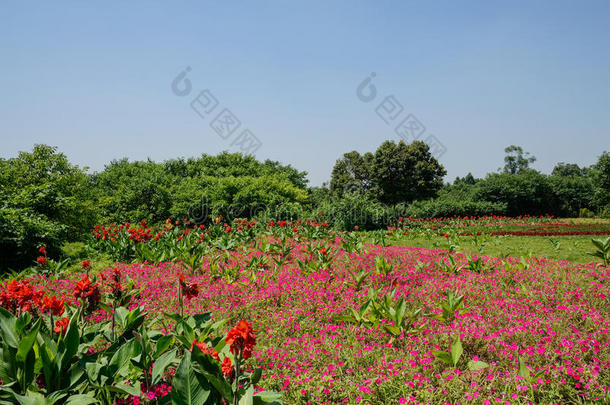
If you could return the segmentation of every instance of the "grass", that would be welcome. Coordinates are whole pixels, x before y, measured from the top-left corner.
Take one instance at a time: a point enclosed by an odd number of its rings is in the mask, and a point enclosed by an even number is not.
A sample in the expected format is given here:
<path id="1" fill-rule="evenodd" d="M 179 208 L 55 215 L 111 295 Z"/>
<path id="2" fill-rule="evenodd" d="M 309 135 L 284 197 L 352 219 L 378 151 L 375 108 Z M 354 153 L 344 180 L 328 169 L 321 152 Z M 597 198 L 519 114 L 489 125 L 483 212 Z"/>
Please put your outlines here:
<path id="1" fill-rule="evenodd" d="M 444 237 L 434 236 L 430 238 L 420 237 L 413 238 L 403 237 L 388 240 L 389 244 L 397 246 L 405 246 L 420 247 L 432 249 L 449 249 L 451 244 L 456 246 L 456 250 L 463 253 L 484 255 L 494 257 L 512 257 L 531 256 L 556 260 L 564 260 L 582 264 L 597 261 L 594 257 L 587 253 L 594 250 L 591 236 L 561 236 L 551 237 L 529 236 L 466 236 L 458 237 L 448 240 Z"/>
<path id="2" fill-rule="evenodd" d="M 491 236 L 489 232 L 508 231 L 521 231 L 535 228 L 535 225 L 518 226 L 510 224 L 509 225 L 488 227 L 468 227 L 458 232 L 451 232 L 451 236 L 447 238 L 439 235 L 443 229 L 451 230 L 451 227 L 439 228 L 440 232 L 415 232 L 405 236 L 397 232 L 385 240 L 388 245 L 418 247 L 450 250 L 452 246 L 455 251 L 466 253 L 496 257 L 534 257 L 568 261 L 581 264 L 599 261 L 588 253 L 595 250 L 591 239 L 596 238 L 604 239 L 608 236 L 600 235 L 518 236 L 513 235 Z M 555 228 L 559 231 L 584 230 L 588 228 L 592 230 L 610 231 L 610 220 L 603 219 L 573 218 L 556 220 L 570 224 L 572 228 Z M 459 235 L 464 232 L 475 233 L 483 231 L 482 235 Z M 573 225 L 579 225 L 575 229 Z"/>

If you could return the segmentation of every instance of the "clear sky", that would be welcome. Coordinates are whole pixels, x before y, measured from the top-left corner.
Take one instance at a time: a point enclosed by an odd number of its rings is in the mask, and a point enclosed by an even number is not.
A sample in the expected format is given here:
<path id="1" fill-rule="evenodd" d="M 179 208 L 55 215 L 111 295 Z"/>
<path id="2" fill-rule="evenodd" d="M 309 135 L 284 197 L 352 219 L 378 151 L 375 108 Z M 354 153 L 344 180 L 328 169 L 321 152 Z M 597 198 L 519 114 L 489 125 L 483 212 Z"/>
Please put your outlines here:
<path id="1" fill-rule="evenodd" d="M 439 159 L 448 171 L 447 181 L 470 172 L 479 177 L 502 166 L 504 147 L 516 143 L 539 158 L 534 167 L 546 173 L 559 161 L 591 165 L 603 150 L 610 150 L 610 1 L 431 1 L 343 1 L 171 2 L 47 2 L 1 2 L 0 11 L 0 157 L 11 157 L 39 142 L 58 146 L 74 163 L 100 171 L 108 161 L 123 157 L 158 160 L 240 150 L 240 143 L 233 144 L 243 129 L 249 129 L 262 143 L 254 154 L 260 159 L 274 159 L 308 172 L 312 186 L 328 180 L 335 160 L 348 150 L 373 151 L 385 139 L 400 139 L 393 128 L 411 113 L 426 127 L 422 139 L 433 134 L 447 150 Z M 224 140 L 209 124 L 227 107 L 242 124 Z M 365 103 L 357 97 L 357 86 L 373 72 L 377 98 Z M 179 97 L 172 90 L 172 80 L 187 67 L 192 92 Z M 403 107 L 383 105 L 377 112 L 386 112 L 387 125 L 375 110 L 390 95 Z M 206 88 L 218 103 L 197 96 Z M 201 117 L 190 106 L 195 98 L 200 112 Z"/>

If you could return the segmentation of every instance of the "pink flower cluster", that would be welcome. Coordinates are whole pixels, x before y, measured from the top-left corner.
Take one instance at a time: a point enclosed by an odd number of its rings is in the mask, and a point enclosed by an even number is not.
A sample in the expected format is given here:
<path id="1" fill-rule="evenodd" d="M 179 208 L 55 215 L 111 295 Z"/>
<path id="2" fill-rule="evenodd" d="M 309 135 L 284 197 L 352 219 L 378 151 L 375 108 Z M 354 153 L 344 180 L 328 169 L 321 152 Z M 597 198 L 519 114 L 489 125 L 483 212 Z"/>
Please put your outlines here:
<path id="1" fill-rule="evenodd" d="M 528 266 L 517 266 L 514 260 L 508 270 L 499 259 L 483 257 L 485 271 L 475 272 L 463 268 L 457 275 L 444 272 L 436 263 L 447 260 L 447 251 L 418 248 L 367 246 L 363 254 L 345 253 L 336 242 L 324 245 L 337 252 L 330 270 L 304 271 L 296 260 L 316 260 L 307 253 L 307 245 L 295 243 L 292 258 L 279 269 L 269 256 L 253 282 L 248 277 L 247 264 L 253 256 L 266 256 L 263 251 L 243 249 L 232 252 L 228 267 L 240 263 L 243 277 L 231 284 L 223 278 L 212 278 L 207 270 L 189 279 L 200 286 L 199 294 L 186 304 L 185 311 L 192 313 L 213 311 L 217 318 L 246 315 L 258 333 L 252 359 L 265 369 L 261 388 L 283 391 L 285 403 L 504 403 L 544 401 L 549 403 L 586 402 L 599 400 L 610 394 L 610 268 L 538 259 L 531 259 Z M 337 316 L 346 314 L 349 308 L 357 309 L 367 298 L 368 286 L 381 289 L 383 295 L 396 290 L 395 299 L 405 298 L 409 311 L 425 308 L 411 331 L 394 340 L 382 327 L 360 326 L 336 320 Z M 120 270 L 144 290 L 139 301 L 131 306 L 142 305 L 152 313 L 177 312 L 176 264 L 165 263 L 158 266 L 143 264 L 121 265 Z M 465 309 L 452 322 L 442 322 L 431 317 L 442 312 L 440 304 L 450 290 L 464 296 Z M 447 351 L 457 335 L 463 344 L 462 360 L 455 369 L 436 359 L 433 351 Z M 65 294 L 68 300 L 78 276 L 70 280 L 46 280 L 46 285 Z M 375 272 L 375 258 L 382 254 L 395 267 L 391 275 Z M 350 275 L 361 270 L 370 274 L 363 288 L 357 290 Z M 484 361 L 489 367 L 472 372 L 465 366 L 470 360 Z M 519 375 L 519 361 L 526 365 L 532 377 L 539 374 L 532 382 Z M 465 266 L 467 257 L 454 253 L 455 262 Z M 97 320 L 107 316 L 99 311 L 91 315 Z"/>

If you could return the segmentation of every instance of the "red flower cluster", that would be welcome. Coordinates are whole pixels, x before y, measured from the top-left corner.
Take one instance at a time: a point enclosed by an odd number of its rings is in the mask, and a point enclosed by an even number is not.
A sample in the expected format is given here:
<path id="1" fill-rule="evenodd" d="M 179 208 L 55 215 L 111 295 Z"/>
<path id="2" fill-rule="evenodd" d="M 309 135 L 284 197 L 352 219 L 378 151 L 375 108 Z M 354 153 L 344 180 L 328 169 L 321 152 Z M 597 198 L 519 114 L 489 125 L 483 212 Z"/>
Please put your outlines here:
<path id="1" fill-rule="evenodd" d="M 235 370 L 229 357 L 225 357 L 222 362 L 221 364 L 221 368 L 224 376 L 229 379 L 233 379 L 235 374 Z"/>
<path id="2" fill-rule="evenodd" d="M 0 291 L 0 305 L 16 315 L 18 310 L 25 312 L 34 312 L 39 306 L 44 293 L 41 291 L 35 292 L 28 280 L 18 281 L 13 279 L 4 290 Z"/>
<path id="3" fill-rule="evenodd" d="M 190 348 L 189 351 L 193 350 L 194 346 L 197 346 L 202 352 L 211 356 L 215 360 L 220 362 L 220 358 L 218 352 L 211 350 L 205 342 L 200 342 L 196 339 L 194 339 Z M 233 367 L 232 368 L 232 363 L 229 357 L 225 357 L 221 363 L 221 368 L 224 375 L 228 378 L 233 378 L 235 371 Z"/>
<path id="4" fill-rule="evenodd" d="M 99 287 L 97 284 L 92 284 L 88 277 L 85 276 L 77 283 L 73 291 L 73 295 L 78 299 L 83 300 L 87 305 L 87 311 L 91 312 L 98 308 L 101 298 Z"/>
<path id="5" fill-rule="evenodd" d="M 65 299 L 59 299 L 54 295 L 50 297 L 44 296 L 42 299 L 40 307 L 43 312 L 47 312 L 51 313 L 55 316 L 60 316 L 64 313 L 65 309 Z"/>
<path id="6" fill-rule="evenodd" d="M 47 263 L 47 258 L 44 256 L 39 256 L 37 259 L 37 263 L 42 266 L 45 266 Z"/>
<path id="7" fill-rule="evenodd" d="M 91 265 L 89 260 L 86 260 L 82 262 L 81 266 L 83 270 L 87 270 L 91 269 Z"/>
<path id="8" fill-rule="evenodd" d="M 179 275 L 180 289 L 182 294 L 185 298 L 190 300 L 192 298 L 197 296 L 199 292 L 199 289 L 197 284 L 196 283 L 192 283 L 186 282 L 184 277 L 183 275 Z"/>
<path id="9" fill-rule="evenodd" d="M 64 317 L 56 321 L 55 325 L 54 332 L 62 335 L 63 336 L 66 332 L 70 322 L 69 318 Z"/>
<path id="10" fill-rule="evenodd" d="M 220 361 L 220 360 L 218 352 L 214 351 L 213 351 L 209 348 L 205 342 L 200 342 L 196 339 L 194 339 L 190 349 L 191 353 L 192 351 L 194 346 L 197 346 L 203 353 L 208 354 L 215 359 L 215 360 Z"/>
<path id="11" fill-rule="evenodd" d="M 230 352 L 236 356 L 241 353 L 243 359 L 248 359 L 251 355 L 252 349 L 256 343 L 255 332 L 247 321 L 241 320 L 234 328 L 229 331 L 224 341 L 230 346 Z"/>

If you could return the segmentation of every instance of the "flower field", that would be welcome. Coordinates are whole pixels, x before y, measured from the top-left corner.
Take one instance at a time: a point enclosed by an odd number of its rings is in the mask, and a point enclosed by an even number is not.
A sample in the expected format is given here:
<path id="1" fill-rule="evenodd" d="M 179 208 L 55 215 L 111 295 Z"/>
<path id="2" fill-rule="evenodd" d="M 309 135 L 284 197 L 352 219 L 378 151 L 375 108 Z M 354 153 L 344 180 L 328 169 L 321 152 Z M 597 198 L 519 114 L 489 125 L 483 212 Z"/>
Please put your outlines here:
<path id="1" fill-rule="evenodd" d="M 230 249 L 209 251 L 190 265 L 177 261 L 122 264 L 98 274 L 103 297 L 113 295 L 113 275 L 117 272 L 132 280 L 138 293 L 132 297 L 128 309 L 143 308 L 152 318 L 157 317 L 156 328 L 170 334 L 176 323 L 161 314 L 179 312 L 182 304 L 185 315 L 211 312 L 215 319 L 226 319 L 229 326 L 245 319 L 256 332 L 256 344 L 247 363 L 264 371 L 255 390 L 278 391 L 284 403 L 485 403 L 568 403 L 610 400 L 610 267 L 593 263 L 582 265 L 545 259 L 503 259 L 454 253 L 444 250 L 364 244 L 351 234 L 337 234 L 326 231 L 322 223 L 273 225 L 267 235 L 255 235 Z M 73 291 L 79 290 L 80 273 L 63 278 L 32 277 L 30 283 L 79 306 Z M 181 243 L 212 236 L 215 231 L 199 229 L 188 233 L 180 229 Z M 125 232 L 135 239 L 155 242 L 155 232 L 145 232 L 141 229 Z M 101 309 L 88 316 L 91 324 L 109 320 L 109 312 Z M 220 225 L 225 235 L 244 232 L 248 225 Z M 149 394 L 159 386 L 142 393 L 143 402 L 159 400 L 164 395 Z M 177 228 L 169 224 L 165 229 L 175 241 Z M 316 231 L 322 232 L 307 239 L 302 235 Z"/>

